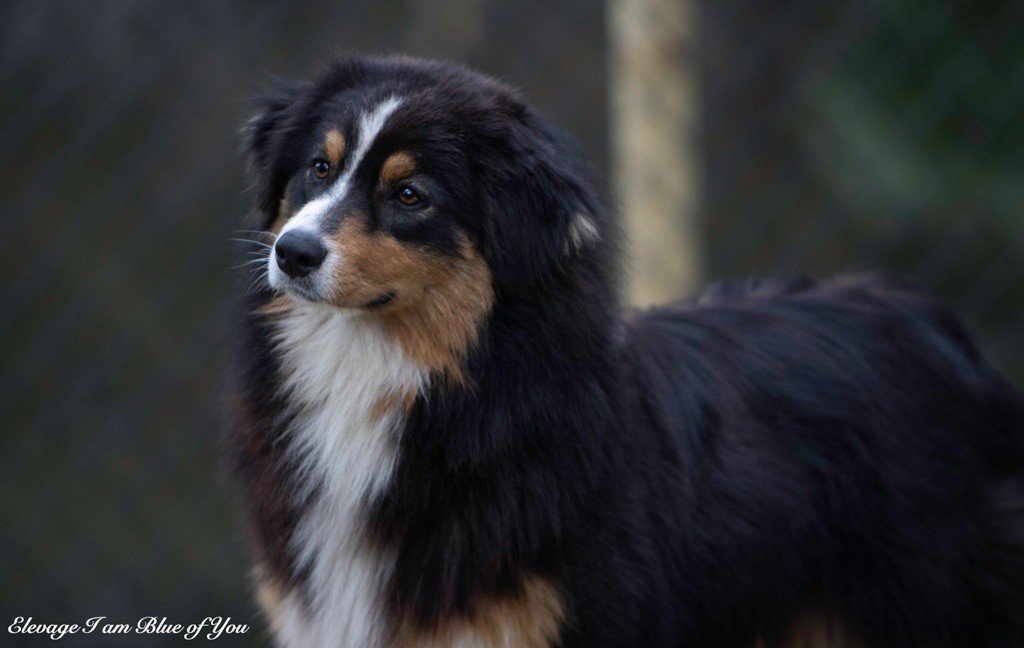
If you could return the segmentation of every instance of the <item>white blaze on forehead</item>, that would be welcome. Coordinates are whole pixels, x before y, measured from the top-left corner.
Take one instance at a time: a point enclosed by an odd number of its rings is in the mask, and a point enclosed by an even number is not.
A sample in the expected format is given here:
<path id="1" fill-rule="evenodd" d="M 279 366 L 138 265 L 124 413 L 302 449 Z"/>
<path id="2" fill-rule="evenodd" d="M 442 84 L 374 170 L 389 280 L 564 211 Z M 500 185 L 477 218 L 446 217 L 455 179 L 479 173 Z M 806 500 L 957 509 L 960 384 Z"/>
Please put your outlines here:
<path id="1" fill-rule="evenodd" d="M 385 125 L 388 119 L 402 102 L 400 98 L 391 96 L 361 116 L 357 133 L 357 145 L 346 165 L 344 171 L 323 195 L 305 204 L 282 228 L 281 234 L 297 228 L 317 229 L 321 219 L 331 206 L 343 200 L 348 193 L 354 174 L 365 155 Z"/>

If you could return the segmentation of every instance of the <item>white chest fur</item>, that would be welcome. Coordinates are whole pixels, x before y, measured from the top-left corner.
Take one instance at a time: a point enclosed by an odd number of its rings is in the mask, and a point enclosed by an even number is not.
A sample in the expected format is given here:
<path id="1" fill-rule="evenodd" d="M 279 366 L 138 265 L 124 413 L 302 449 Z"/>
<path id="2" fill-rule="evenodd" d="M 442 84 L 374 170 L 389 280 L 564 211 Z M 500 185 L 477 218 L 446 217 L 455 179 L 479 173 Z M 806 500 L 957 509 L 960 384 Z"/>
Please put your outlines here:
<path id="1" fill-rule="evenodd" d="M 382 408 L 381 403 L 402 401 L 401 396 L 421 387 L 425 374 L 403 355 L 397 343 L 388 338 L 377 320 L 311 304 L 298 304 L 279 318 L 276 340 L 281 353 L 286 392 L 293 414 L 291 451 L 303 485 L 295 497 L 312 498 L 296 528 L 292 548 L 296 556 L 296 567 L 308 573 L 304 586 L 308 605 L 296 590 L 283 597 L 272 621 L 279 644 L 291 648 L 377 645 L 382 639 L 381 588 L 393 565 L 387 557 L 365 545 L 363 525 L 366 501 L 386 487 L 396 463 L 401 412 L 400 407 Z"/>

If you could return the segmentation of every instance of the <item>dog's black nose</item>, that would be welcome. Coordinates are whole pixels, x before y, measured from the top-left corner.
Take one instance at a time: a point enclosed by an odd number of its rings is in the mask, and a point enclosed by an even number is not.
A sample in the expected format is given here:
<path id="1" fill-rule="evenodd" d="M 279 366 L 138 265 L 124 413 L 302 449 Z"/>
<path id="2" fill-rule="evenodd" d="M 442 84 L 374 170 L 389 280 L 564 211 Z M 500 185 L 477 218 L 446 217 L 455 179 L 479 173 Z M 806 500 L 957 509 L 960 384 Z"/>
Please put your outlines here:
<path id="1" fill-rule="evenodd" d="M 299 230 L 294 230 L 285 233 L 278 239 L 275 245 L 275 251 L 278 267 L 293 279 L 306 276 L 321 265 L 328 251 L 318 236 L 310 232 Z"/>

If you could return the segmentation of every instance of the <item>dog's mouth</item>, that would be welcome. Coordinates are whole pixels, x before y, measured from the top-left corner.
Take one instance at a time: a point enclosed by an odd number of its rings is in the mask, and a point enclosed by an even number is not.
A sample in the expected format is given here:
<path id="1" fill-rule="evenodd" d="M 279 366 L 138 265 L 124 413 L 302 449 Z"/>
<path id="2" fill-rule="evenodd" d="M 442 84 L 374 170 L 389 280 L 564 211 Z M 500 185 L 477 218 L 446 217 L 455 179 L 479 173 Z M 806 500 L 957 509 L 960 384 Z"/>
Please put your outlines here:
<path id="1" fill-rule="evenodd" d="M 395 299 L 396 295 L 395 291 L 388 291 L 378 296 L 378 297 L 363 305 L 363 308 L 368 309 L 378 309 L 390 303 Z"/>
<path id="2" fill-rule="evenodd" d="M 317 303 L 325 301 L 323 297 L 308 281 L 300 280 L 289 280 L 287 284 L 279 289 L 286 293 L 290 296 L 304 301 Z"/>
<path id="3" fill-rule="evenodd" d="M 394 301 L 398 295 L 395 291 L 388 291 L 367 302 L 360 304 L 356 303 L 346 304 L 327 299 L 316 290 L 302 282 L 291 282 L 283 289 L 290 295 L 303 301 L 328 304 L 344 308 L 353 308 L 371 311 L 381 309 Z"/>

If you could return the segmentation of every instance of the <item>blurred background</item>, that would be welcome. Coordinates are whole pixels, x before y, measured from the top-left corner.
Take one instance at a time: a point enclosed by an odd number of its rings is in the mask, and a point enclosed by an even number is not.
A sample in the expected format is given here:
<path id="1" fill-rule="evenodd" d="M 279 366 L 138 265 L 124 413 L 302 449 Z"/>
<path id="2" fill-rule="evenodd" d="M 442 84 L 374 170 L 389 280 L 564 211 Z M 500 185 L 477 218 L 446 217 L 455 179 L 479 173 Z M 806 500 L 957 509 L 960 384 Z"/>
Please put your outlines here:
<path id="1" fill-rule="evenodd" d="M 233 304 L 247 277 L 231 268 L 243 250 L 228 242 L 248 210 L 238 129 L 247 116 L 246 100 L 275 76 L 307 77 L 333 49 L 403 53 L 459 60 L 506 80 L 577 137 L 593 163 L 609 174 L 633 241 L 630 300 L 643 303 L 679 295 L 711 279 L 766 273 L 830 274 L 857 268 L 887 268 L 940 295 L 965 317 L 995 365 L 1024 384 L 1024 2 L 744 0 L 528 1 L 474 0 L 305 0 L 285 3 L 8 0 L 0 5 L 0 221 L 3 225 L 0 340 L 0 628 L 20 614 L 48 622 L 73 622 L 99 614 L 121 623 L 156 614 L 184 624 L 219 614 L 259 626 L 246 581 L 246 546 L 218 450 Z M 122 645 L 177 645 L 177 639 L 131 636 Z M 65 645 L 113 645 L 112 637 L 72 637 Z M 256 631 L 223 645 L 261 645 Z M 3 632 L 2 645 L 33 643 Z"/>

